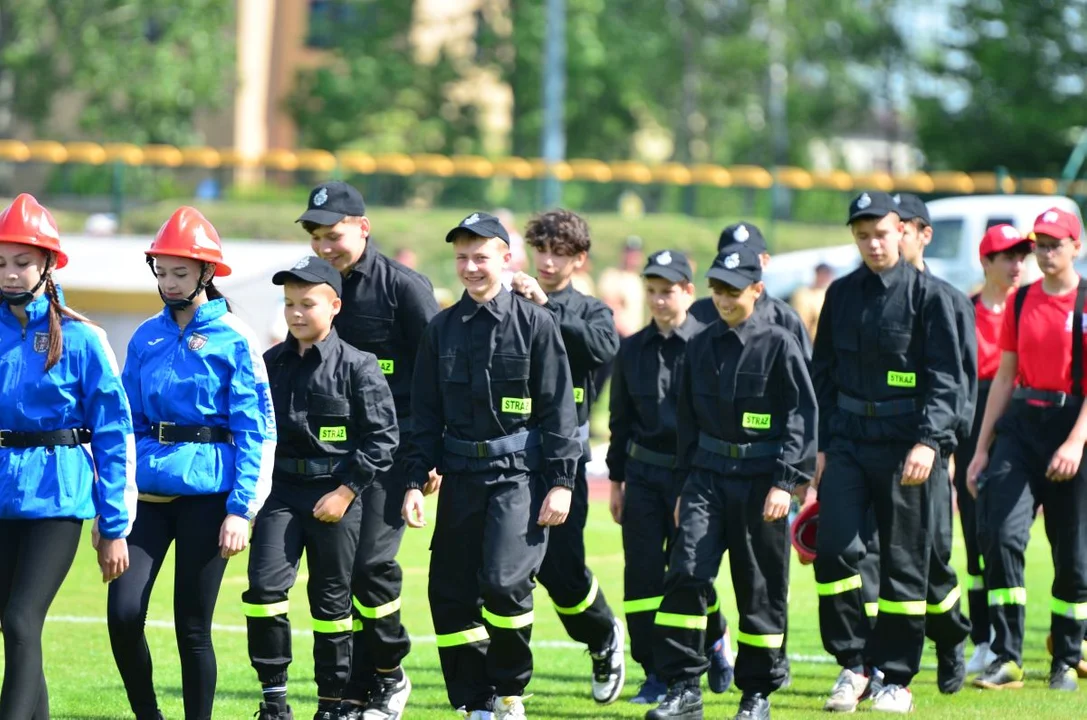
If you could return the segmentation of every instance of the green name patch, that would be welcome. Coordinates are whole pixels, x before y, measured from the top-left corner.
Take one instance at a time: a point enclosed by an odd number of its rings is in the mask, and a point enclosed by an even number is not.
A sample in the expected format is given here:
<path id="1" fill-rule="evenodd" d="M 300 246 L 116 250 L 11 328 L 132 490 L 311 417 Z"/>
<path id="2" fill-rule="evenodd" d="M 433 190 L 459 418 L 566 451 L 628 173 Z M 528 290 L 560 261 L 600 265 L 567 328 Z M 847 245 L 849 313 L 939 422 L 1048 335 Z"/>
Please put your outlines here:
<path id="1" fill-rule="evenodd" d="M 389 375 L 394 374 L 395 361 L 390 359 L 379 359 L 378 361 L 381 372 L 385 375 Z"/>
<path id="2" fill-rule="evenodd" d="M 887 377 L 887 382 L 889 386 L 893 387 L 912 388 L 916 388 L 916 374 L 912 372 L 889 371 Z"/>
<path id="3" fill-rule="evenodd" d="M 575 403 L 579 404 L 583 402 L 585 394 L 584 388 L 576 387 L 573 390 Z"/>
<path id="4" fill-rule="evenodd" d="M 741 424 L 743 428 L 757 430 L 769 430 L 771 427 L 771 414 L 763 414 L 744 412 L 742 416 L 742 420 Z"/>
<path id="5" fill-rule="evenodd" d="M 335 426 L 333 427 L 321 427 L 319 431 L 319 440 L 322 442 L 343 442 L 347 440 L 347 432 L 345 426 Z"/>
<path id="6" fill-rule="evenodd" d="M 512 398 L 504 397 L 502 400 L 501 411 L 505 413 L 531 415 L 532 407 L 532 398 Z"/>

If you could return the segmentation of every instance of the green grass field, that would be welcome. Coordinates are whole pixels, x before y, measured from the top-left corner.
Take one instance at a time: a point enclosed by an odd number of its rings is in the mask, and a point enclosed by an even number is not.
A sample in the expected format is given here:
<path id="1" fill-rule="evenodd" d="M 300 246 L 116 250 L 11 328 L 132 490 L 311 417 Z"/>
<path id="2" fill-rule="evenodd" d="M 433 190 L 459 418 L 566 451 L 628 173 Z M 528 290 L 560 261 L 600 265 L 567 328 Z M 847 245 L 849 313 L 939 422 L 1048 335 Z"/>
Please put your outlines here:
<path id="1" fill-rule="evenodd" d="M 110 650 L 105 623 L 106 592 L 101 583 L 88 538 L 51 611 L 44 638 L 46 669 L 54 718 L 104 719 L 131 717 Z M 1025 718 L 1070 719 L 1087 717 L 1087 688 L 1075 695 L 1051 693 L 1045 688 L 1049 662 L 1043 645 L 1049 622 L 1049 585 L 1053 577 L 1047 544 L 1039 523 L 1028 555 L 1027 686 L 1025 690 L 985 693 L 969 688 L 950 698 L 937 694 L 932 648 L 926 650 L 923 670 L 913 685 L 918 712 L 933 718 Z M 567 639 L 543 592 L 539 591 L 535 627 L 536 673 L 529 687 L 528 714 L 535 718 L 640 718 L 646 708 L 628 703 L 642 677 L 640 668 L 630 667 L 627 687 L 620 701 L 606 708 L 595 705 L 588 697 L 589 657 Z M 820 708 L 837 672 L 822 649 L 818 629 L 814 583 L 811 568 L 793 564 L 789 647 L 793 657 L 793 686 L 771 698 L 776 718 L 826 718 Z M 400 557 L 405 571 L 404 618 L 414 639 L 414 650 L 405 662 L 415 688 L 408 707 L 408 718 L 456 717 L 447 704 L 426 601 L 426 581 L 428 530 L 408 532 Z M 245 555 L 231 561 L 219 600 L 215 640 L 220 668 L 215 717 L 235 720 L 251 717 L 260 699 L 259 685 L 248 661 L 240 596 L 245 586 Z M 148 637 L 156 662 L 156 682 L 163 713 L 172 720 L 183 717 L 178 663 L 171 621 L 172 574 L 168 560 L 153 594 Z M 591 565 L 614 608 L 622 602 L 622 557 L 619 531 L 608 515 L 606 504 L 594 501 L 586 533 Z M 303 631 L 295 637 L 295 656 L 290 691 L 296 718 L 309 718 L 315 710 L 315 690 L 312 680 L 311 641 Z M 735 689 L 722 697 L 706 693 L 708 718 L 732 717 L 740 696 Z M 292 594 L 291 617 L 301 631 L 309 626 L 304 588 L 297 587 Z M 718 583 L 731 625 L 736 619 L 727 577 Z M 963 574 L 962 541 L 956 545 L 956 565 Z M 434 504 L 431 500 L 428 516 L 433 519 Z"/>

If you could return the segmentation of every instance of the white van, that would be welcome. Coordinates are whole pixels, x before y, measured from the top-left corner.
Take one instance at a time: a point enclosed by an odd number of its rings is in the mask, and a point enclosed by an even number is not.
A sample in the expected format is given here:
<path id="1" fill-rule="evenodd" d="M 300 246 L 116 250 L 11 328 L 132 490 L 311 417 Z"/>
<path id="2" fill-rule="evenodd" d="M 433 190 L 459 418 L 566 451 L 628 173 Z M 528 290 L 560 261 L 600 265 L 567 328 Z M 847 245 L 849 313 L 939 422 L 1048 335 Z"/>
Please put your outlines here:
<path id="1" fill-rule="evenodd" d="M 1055 207 L 1074 213 L 1083 220 L 1078 205 L 1068 197 L 1039 195 L 973 195 L 940 199 L 927 203 L 933 227 L 933 239 L 925 253 L 925 261 L 933 273 L 964 292 L 971 292 L 981 285 L 984 277 L 977 249 L 985 230 L 993 225 L 1005 223 L 1013 225 L 1024 233 L 1030 232 L 1035 218 L 1048 208 Z M 800 251 L 775 256 L 763 275 L 768 291 L 777 297 L 788 298 L 796 288 L 811 282 L 814 267 L 820 263 L 831 265 L 837 278 L 853 270 L 860 262 L 856 247 L 850 244 Z M 1029 257 L 1024 280 L 1028 282 L 1035 280 L 1039 275 L 1034 257 Z"/>

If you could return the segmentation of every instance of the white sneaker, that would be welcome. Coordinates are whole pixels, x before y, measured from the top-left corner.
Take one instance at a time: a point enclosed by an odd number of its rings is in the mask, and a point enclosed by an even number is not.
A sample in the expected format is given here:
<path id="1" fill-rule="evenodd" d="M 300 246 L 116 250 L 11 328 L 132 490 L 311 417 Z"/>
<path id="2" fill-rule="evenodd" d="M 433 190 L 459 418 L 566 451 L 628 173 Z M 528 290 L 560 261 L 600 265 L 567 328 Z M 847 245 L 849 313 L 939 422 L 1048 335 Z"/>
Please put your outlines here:
<path id="1" fill-rule="evenodd" d="M 849 669 L 843 667 L 832 689 L 831 694 L 824 706 L 824 711 L 850 713 L 855 711 L 861 697 L 867 688 L 868 684 L 868 678 Z"/>
<path id="2" fill-rule="evenodd" d="M 592 660 L 593 669 L 591 685 L 593 699 L 599 704 L 609 704 L 615 701 L 622 692 L 625 682 L 625 629 L 618 619 L 613 619 L 613 641 L 611 647 L 599 655 L 590 653 Z"/>
<path id="3" fill-rule="evenodd" d="M 890 684 L 884 686 L 874 697 L 872 709 L 874 711 L 897 713 L 903 714 L 912 712 L 914 708 L 911 691 L 907 688 L 899 685 Z"/>
<path id="4" fill-rule="evenodd" d="M 997 658 L 990 648 L 990 643 L 986 642 L 977 645 L 966 667 L 967 674 L 972 675 L 983 673 Z"/>
<path id="5" fill-rule="evenodd" d="M 495 696 L 493 704 L 494 712 L 493 716 L 495 720 L 525 720 L 527 717 L 521 696 Z"/>
<path id="6" fill-rule="evenodd" d="M 470 713 L 468 713 L 463 707 L 458 709 L 459 714 L 468 720 L 494 720 L 494 715 L 492 712 L 483 710 L 475 710 Z"/>

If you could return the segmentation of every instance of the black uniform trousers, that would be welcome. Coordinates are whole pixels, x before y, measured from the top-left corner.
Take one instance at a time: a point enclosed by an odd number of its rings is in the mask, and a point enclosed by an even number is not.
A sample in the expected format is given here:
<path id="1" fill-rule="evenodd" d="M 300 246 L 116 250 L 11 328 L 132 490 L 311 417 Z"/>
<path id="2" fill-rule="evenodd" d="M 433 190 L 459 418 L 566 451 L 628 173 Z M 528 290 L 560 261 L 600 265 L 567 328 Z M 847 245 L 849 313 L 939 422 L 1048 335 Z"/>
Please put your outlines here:
<path id="1" fill-rule="evenodd" d="M 1032 407 L 1015 400 L 997 424 L 997 433 L 987 470 L 982 477 L 978 500 L 979 531 L 989 603 L 989 618 L 995 634 L 991 649 L 1002 660 L 1022 664 L 1026 594 L 1024 579 L 1024 555 L 1037 507 L 1043 506 L 1045 530 L 1050 543 L 1055 574 L 1051 602 L 1051 628 L 1055 658 L 1074 668 L 1080 660 L 1082 643 L 1087 625 L 1087 463 L 1081 463 L 1077 476 L 1066 482 L 1053 482 L 1044 477 L 1053 454 L 1067 438 L 1079 412 L 1078 404 L 1057 408 Z"/>
<path id="2" fill-rule="evenodd" d="M 624 549 L 624 610 L 632 657 L 648 673 L 660 674 L 653 656 L 653 629 L 655 615 L 663 599 L 665 577 L 676 531 L 675 512 L 678 489 L 673 470 L 655 466 L 628 457 L 626 464 L 624 501 L 621 530 Z M 727 630 L 716 591 L 711 587 L 708 610 L 705 649 L 707 654 Z"/>
<path id="3" fill-rule="evenodd" d="M 522 696 L 532 673 L 531 631 L 533 622 L 533 581 L 546 553 L 547 529 L 537 524 L 540 508 L 547 489 L 537 475 L 498 470 L 484 473 L 444 474 L 431 548 L 428 595 L 448 698 L 453 707 L 470 711 L 489 709 L 492 696 Z"/>
<path id="4" fill-rule="evenodd" d="M 966 483 L 967 470 L 976 450 L 976 445 L 988 398 L 990 383 L 982 380 L 979 384 L 977 408 L 970 436 L 961 442 L 955 452 L 955 465 L 954 484 L 966 553 L 968 579 L 967 590 L 969 615 L 972 626 L 971 639 L 974 645 L 990 642 L 991 633 L 988 615 L 988 599 L 983 575 L 984 560 L 980 550 L 978 504 L 967 488 Z"/>
<path id="5" fill-rule="evenodd" d="M 362 505 L 356 500 L 338 523 L 322 522 L 313 517 L 313 508 L 321 497 L 339 486 L 338 481 L 313 481 L 296 484 L 275 481 L 270 495 L 255 521 L 249 550 L 248 589 L 242 596 L 247 622 L 250 660 L 263 686 L 287 682 L 287 668 L 292 660 L 290 622 L 288 618 L 288 593 L 295 583 L 303 550 L 306 556 L 308 574 L 307 591 L 314 635 L 313 653 L 318 697 L 335 699 L 342 697 L 350 675 L 352 646 L 351 574 L 357 548 Z"/>
<path id="6" fill-rule="evenodd" d="M 655 618 L 653 656 L 661 674 L 668 683 L 695 680 L 710 667 L 704 649 L 707 623 L 706 612 L 724 553 L 728 551 L 731 576 L 739 611 L 738 652 L 735 668 L 735 683 L 742 691 L 768 694 L 780 688 L 788 674 L 785 646 L 787 615 L 790 544 L 787 518 L 768 523 L 763 520 L 764 501 L 771 486 L 769 477 L 726 476 L 703 469 L 693 469 L 681 492 L 680 531 L 676 537 L 665 582 L 664 596 Z"/>
<path id="7" fill-rule="evenodd" d="M 364 698 L 377 669 L 389 670 L 398 667 L 411 648 L 410 638 L 401 621 L 401 596 L 403 572 L 396 559 L 406 526 L 401 515 L 403 466 L 400 454 L 391 472 L 379 476 L 362 492 L 359 540 L 352 576 L 352 593 L 354 625 L 351 680 L 344 697 L 360 700 Z"/>
<path id="8" fill-rule="evenodd" d="M 537 576 L 539 582 L 548 592 L 555 610 L 571 639 L 587 645 L 590 652 L 601 653 L 611 646 L 615 619 L 596 578 L 586 565 L 584 534 L 589 508 L 585 456 L 578 464 L 569 516 L 564 524 L 550 529 L 545 556 Z"/>
<path id="9" fill-rule="evenodd" d="M 884 672 L 888 684 L 908 685 L 919 669 L 925 634 L 929 574 L 933 543 L 932 487 L 948 478 L 934 467 L 933 475 L 922 485 L 906 486 L 901 484 L 902 467 L 913 444 L 861 444 L 835 437 L 826 452 L 826 469 L 819 489 L 820 518 L 815 565 L 821 632 L 825 648 L 842 667 L 875 666 Z M 864 530 L 869 507 L 874 508 L 878 532 L 881 540 L 878 615 L 870 636 L 865 638 L 869 625 L 864 612 L 859 564 L 865 553 Z M 937 453 L 935 465 L 941 465 L 941 456 Z"/>

